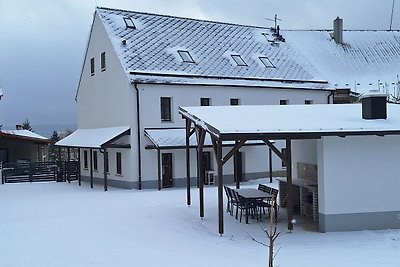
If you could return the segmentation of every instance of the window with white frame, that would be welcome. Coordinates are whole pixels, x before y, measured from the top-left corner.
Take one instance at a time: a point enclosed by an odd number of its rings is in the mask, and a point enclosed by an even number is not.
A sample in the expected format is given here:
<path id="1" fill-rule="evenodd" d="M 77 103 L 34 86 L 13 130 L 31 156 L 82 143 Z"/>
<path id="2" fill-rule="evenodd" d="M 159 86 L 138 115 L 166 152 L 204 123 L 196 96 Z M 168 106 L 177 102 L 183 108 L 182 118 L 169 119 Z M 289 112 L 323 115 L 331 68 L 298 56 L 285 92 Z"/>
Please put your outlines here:
<path id="1" fill-rule="evenodd" d="M 167 122 L 172 121 L 171 104 L 171 97 L 162 97 L 160 98 L 161 112 L 161 121 Z"/>

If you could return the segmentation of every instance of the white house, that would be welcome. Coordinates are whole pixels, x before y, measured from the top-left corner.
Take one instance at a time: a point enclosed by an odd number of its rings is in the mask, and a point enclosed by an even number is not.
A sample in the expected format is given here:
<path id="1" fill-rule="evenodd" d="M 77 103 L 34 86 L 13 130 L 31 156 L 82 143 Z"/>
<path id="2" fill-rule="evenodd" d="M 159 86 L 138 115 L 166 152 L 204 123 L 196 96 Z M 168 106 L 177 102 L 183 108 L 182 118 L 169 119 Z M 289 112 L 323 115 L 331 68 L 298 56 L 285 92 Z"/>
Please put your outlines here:
<path id="1" fill-rule="evenodd" d="M 307 60 L 274 29 L 184 18 L 105 8 L 96 8 L 76 96 L 78 115 L 78 130 L 68 137 L 58 142 L 59 146 L 80 148 L 81 178 L 124 188 L 159 188 L 183 185 L 186 178 L 185 167 L 185 123 L 178 111 L 178 106 L 223 105 L 258 105 L 319 104 L 328 103 L 333 94 L 329 84 Z M 242 148 L 237 161 L 242 180 L 265 176 L 269 170 L 268 155 L 264 146 L 251 143 Z M 215 165 L 211 143 L 206 143 L 205 155 L 206 167 L 211 173 Z M 226 181 L 232 181 L 234 164 L 230 162 L 225 168 Z M 284 171 L 280 159 L 273 157 L 273 171 Z M 193 185 L 197 180 L 197 170 L 193 167 L 190 174 Z M 196 163 L 195 149 L 191 149 L 192 166 Z"/>
<path id="2" fill-rule="evenodd" d="M 400 228 L 400 200 L 398 192 L 400 185 L 398 162 L 398 148 L 400 144 L 400 105 L 386 104 L 386 95 L 375 95 L 361 100 L 362 104 L 323 105 L 257 106 L 225 107 L 181 107 L 180 112 L 185 118 L 193 123 L 199 131 L 205 131 L 213 137 L 216 152 L 220 143 L 232 140 L 286 140 L 287 155 L 280 155 L 288 165 L 287 179 L 281 179 L 280 188 L 280 205 L 286 207 L 288 217 L 288 228 L 293 230 L 292 215 L 294 210 L 298 205 L 303 214 L 312 216 L 318 224 L 321 232 L 333 231 Z M 218 179 L 218 189 L 219 233 L 224 234 L 223 222 L 224 206 L 222 202 L 223 196 L 223 179 Z M 223 177 L 225 158 L 225 152 L 218 157 L 218 176 Z"/>

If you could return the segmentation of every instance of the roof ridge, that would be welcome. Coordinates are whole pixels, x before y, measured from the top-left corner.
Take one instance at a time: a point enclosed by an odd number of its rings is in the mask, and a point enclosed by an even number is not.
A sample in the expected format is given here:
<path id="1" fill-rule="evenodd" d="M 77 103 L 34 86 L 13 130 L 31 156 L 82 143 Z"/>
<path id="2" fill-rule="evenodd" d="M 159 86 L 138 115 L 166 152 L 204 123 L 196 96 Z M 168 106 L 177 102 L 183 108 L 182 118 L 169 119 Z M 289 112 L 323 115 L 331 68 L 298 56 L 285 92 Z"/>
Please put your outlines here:
<path id="1" fill-rule="evenodd" d="M 345 29 L 342 31 L 349 32 L 400 32 L 400 28 L 399 30 L 388 30 L 370 29 Z M 287 32 L 320 32 L 333 31 L 333 29 L 283 29 L 280 31 Z"/>
<path id="2" fill-rule="evenodd" d="M 249 25 L 237 23 L 233 23 L 218 21 L 214 21 L 210 20 L 200 19 L 185 17 L 171 15 L 161 14 L 146 12 L 139 11 L 135 11 L 124 9 L 120 9 L 104 7 L 99 7 L 99 6 L 95 8 L 97 9 L 101 9 L 115 11 L 129 12 L 138 14 L 147 15 L 151 15 L 156 16 L 173 18 L 189 20 L 194 21 L 202 22 L 206 22 L 220 24 L 234 26 L 239 26 L 244 27 L 262 29 L 269 30 L 272 28 L 270 27 L 265 27 L 253 25 Z"/>

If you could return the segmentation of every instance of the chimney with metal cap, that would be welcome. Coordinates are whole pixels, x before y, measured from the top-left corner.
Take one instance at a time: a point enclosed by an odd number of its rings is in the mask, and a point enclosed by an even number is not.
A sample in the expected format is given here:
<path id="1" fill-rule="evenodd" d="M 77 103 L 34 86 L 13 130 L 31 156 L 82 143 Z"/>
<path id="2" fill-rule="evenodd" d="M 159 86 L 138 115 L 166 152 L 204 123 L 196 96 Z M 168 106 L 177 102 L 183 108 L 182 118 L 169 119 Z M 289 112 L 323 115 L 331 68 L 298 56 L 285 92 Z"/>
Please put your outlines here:
<path id="1" fill-rule="evenodd" d="M 337 44 L 342 44 L 343 42 L 343 19 L 342 19 L 338 17 L 334 20 L 333 30 L 334 30 L 333 34 L 333 38 Z"/>
<path id="2" fill-rule="evenodd" d="M 387 95 L 379 92 L 380 91 L 370 91 L 369 93 L 361 97 L 362 107 L 362 118 L 365 119 L 369 120 L 374 119 L 386 119 L 387 117 Z"/>

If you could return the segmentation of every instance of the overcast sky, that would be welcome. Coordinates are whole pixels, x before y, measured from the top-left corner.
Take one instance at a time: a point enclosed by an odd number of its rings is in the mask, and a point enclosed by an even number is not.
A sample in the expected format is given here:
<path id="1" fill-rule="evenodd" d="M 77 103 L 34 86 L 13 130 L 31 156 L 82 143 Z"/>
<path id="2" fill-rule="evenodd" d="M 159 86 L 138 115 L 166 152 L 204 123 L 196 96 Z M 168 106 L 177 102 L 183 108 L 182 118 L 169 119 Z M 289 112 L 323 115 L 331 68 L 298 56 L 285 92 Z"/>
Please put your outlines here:
<path id="1" fill-rule="evenodd" d="M 273 18 L 276 13 L 282 19 L 280 23 L 281 29 L 330 29 L 336 16 L 344 18 L 344 29 L 389 29 L 392 0 L 274 0 L 112 0 L 43 0 L 39 1 L 25 0 L 0 0 L 0 85 L 3 89 L 4 95 L 0 102 L 0 125 L 15 125 L 29 118 L 32 125 L 51 124 L 74 124 L 76 120 L 76 109 L 74 99 L 94 11 L 96 6 L 100 6 L 195 18 L 269 27 L 274 24 L 265 18 Z M 396 1 L 392 29 L 400 29 L 400 0 Z"/>

